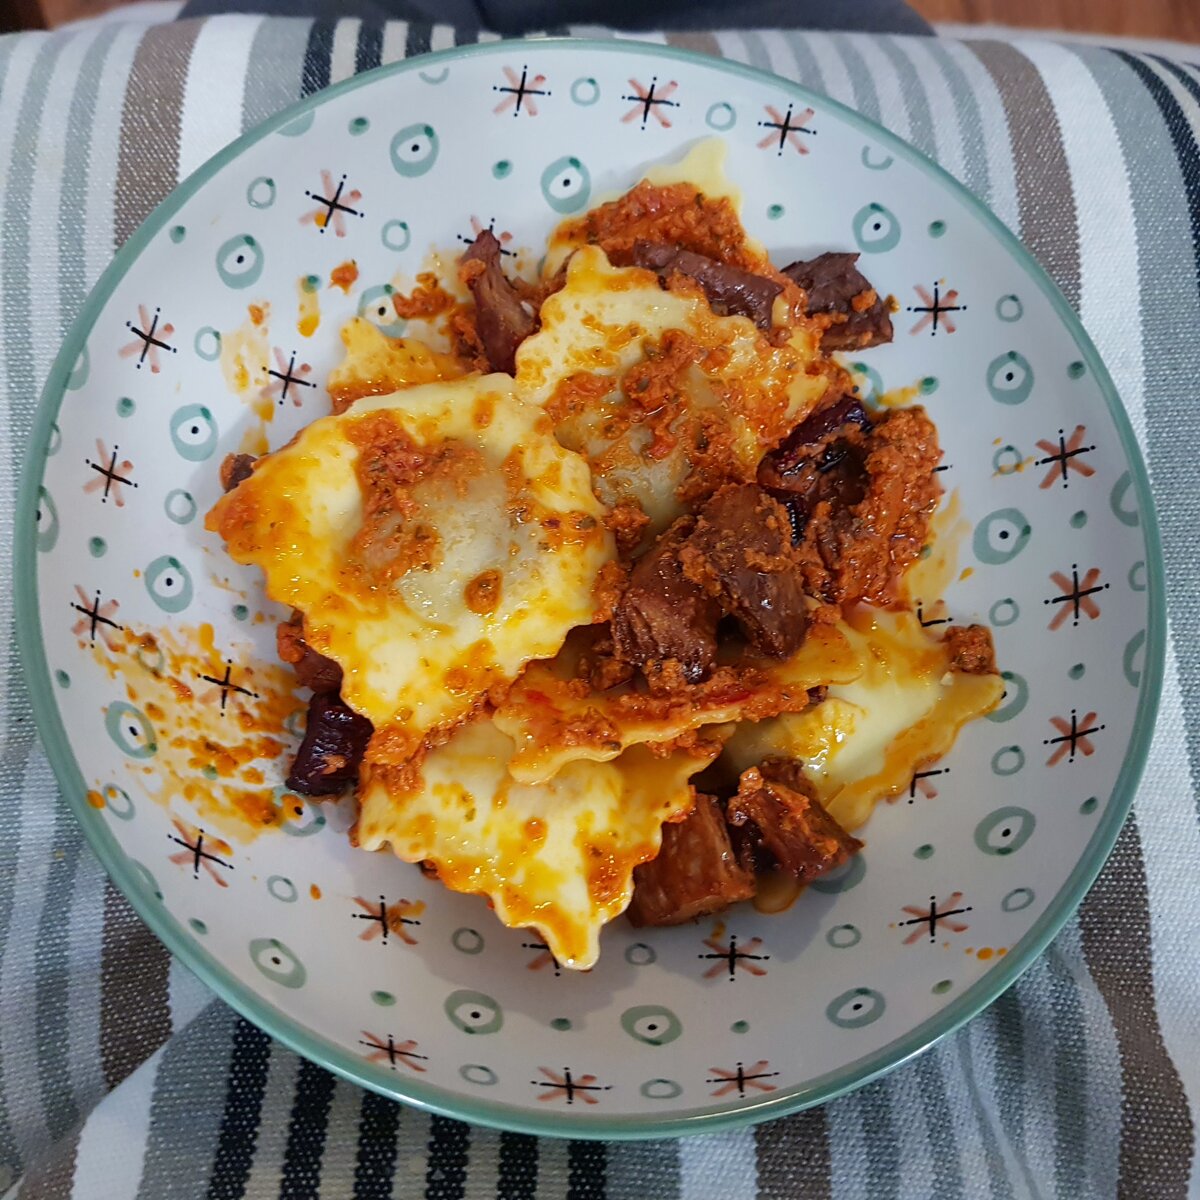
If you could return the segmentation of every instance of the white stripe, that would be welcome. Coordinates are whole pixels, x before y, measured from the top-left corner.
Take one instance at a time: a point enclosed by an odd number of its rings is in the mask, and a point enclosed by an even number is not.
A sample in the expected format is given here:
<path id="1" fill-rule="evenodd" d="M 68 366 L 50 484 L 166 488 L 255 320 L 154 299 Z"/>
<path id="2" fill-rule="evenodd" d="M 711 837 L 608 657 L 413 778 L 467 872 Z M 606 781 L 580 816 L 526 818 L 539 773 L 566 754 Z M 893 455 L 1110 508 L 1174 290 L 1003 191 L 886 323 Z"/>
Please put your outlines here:
<path id="1" fill-rule="evenodd" d="M 53 842 L 56 810 L 69 820 L 64 810 L 47 805 L 47 797 L 55 794 L 55 785 L 49 764 L 39 745 L 34 745 L 22 776 L 20 790 L 20 810 L 9 835 L 18 841 L 17 867 L 11 884 L 20 902 L 20 912 L 14 912 L 0 960 L 0 1059 L 4 1064 L 5 1103 L 14 1138 L 24 1158 L 33 1148 L 44 1149 L 48 1134 L 37 1065 L 37 1017 L 33 984 L 36 977 L 37 934 L 44 904 L 49 868 L 47 848 Z"/>
<path id="2" fill-rule="evenodd" d="M 953 1137 L 964 1182 L 964 1195 L 969 1196 L 983 1195 L 989 1180 L 986 1147 L 981 1127 L 956 1045 L 965 1035 L 960 1032 L 951 1039 L 946 1039 L 934 1052 L 945 1089 L 946 1102 L 951 1114 Z"/>
<path id="3" fill-rule="evenodd" d="M 294 1054 L 278 1046 L 273 1046 L 269 1057 L 267 1077 L 264 1085 L 260 1119 L 250 1176 L 247 1180 L 244 1194 L 248 1196 L 277 1196 L 281 1191 L 281 1174 L 285 1157 L 298 1068 L 301 1060 Z"/>
<path id="4" fill-rule="evenodd" d="M 750 54 L 745 40 L 737 33 L 733 31 L 718 31 L 714 35 L 723 57 L 744 63 L 750 62 Z"/>
<path id="5" fill-rule="evenodd" d="M 187 968 L 176 957 L 169 958 L 168 977 L 168 991 L 170 1018 L 173 1033 L 179 1032 L 194 1020 L 214 999 L 213 993 Z"/>
<path id="6" fill-rule="evenodd" d="M 481 30 L 478 35 L 477 39 L 479 43 L 490 43 L 502 40 L 503 35 L 491 31 Z"/>
<path id="7" fill-rule="evenodd" d="M 928 1125 L 916 1072 L 910 1068 L 894 1072 L 885 1079 L 886 1098 L 899 1148 L 899 1194 L 903 1196 L 932 1196 L 934 1192 L 933 1160 Z"/>
<path id="8" fill-rule="evenodd" d="M 873 38 L 859 35 L 847 35 L 847 41 L 862 58 L 867 67 L 879 101 L 880 120 L 893 132 L 905 140 L 911 139 L 911 127 L 898 75 L 893 64 L 878 46 Z"/>
<path id="9" fill-rule="evenodd" d="M 827 1104 L 826 1113 L 830 1158 L 831 1194 L 835 1200 L 856 1200 L 867 1195 L 866 1168 L 868 1151 L 862 1126 L 860 1098 L 854 1094 Z"/>
<path id="10" fill-rule="evenodd" d="M 826 94 L 846 105 L 853 107 L 855 97 L 852 83 L 842 55 L 837 52 L 828 34 L 817 32 L 806 32 L 804 36 L 814 57 L 820 66 L 824 82 Z"/>
<path id="11" fill-rule="evenodd" d="M 183 179 L 241 134 L 244 86 L 254 36 L 264 17 L 249 15 L 225 15 L 210 18 L 202 23 L 190 56 L 183 96 L 180 124 L 178 179 Z M 223 86 L 213 87 L 214 78 L 224 81 Z"/>
<path id="12" fill-rule="evenodd" d="M 1088 1174 L 1085 1195 L 1112 1196 L 1116 1194 L 1119 1175 L 1121 1112 L 1120 1087 L 1115 1085 L 1121 1078 L 1120 1052 L 1109 1008 L 1086 967 L 1078 922 L 1072 919 L 1056 938 L 1055 947 L 1070 971 L 1077 987 L 1083 1012 L 1083 1026 L 1086 1033 L 1087 1096 L 1089 1100 L 1084 1157 Z"/>
<path id="13" fill-rule="evenodd" d="M 353 1178 L 357 1153 L 358 1122 L 361 1106 L 361 1089 L 352 1084 L 338 1079 L 330 1106 L 322 1165 L 322 1173 L 336 1187 L 337 1180 L 349 1180 Z M 425 1194 L 436 1195 L 437 1189 L 435 1185 Z"/>
<path id="14" fill-rule="evenodd" d="M 1023 1066 L 1021 1082 L 1016 1085 L 1022 1094 L 1020 1137 L 1025 1165 L 1033 1179 L 1052 1193 L 1055 1168 L 1055 1137 L 1058 1116 L 1055 1101 L 1057 1079 L 1054 1067 L 1055 1041 L 1051 997 L 1052 984 L 1047 960 L 1043 954 L 1026 974 L 1020 997 L 1023 1013 Z"/>
<path id="15" fill-rule="evenodd" d="M 430 45 L 431 51 L 438 51 L 454 47 L 454 26 L 446 24 L 436 24 L 431 28 Z"/>
<path id="16" fill-rule="evenodd" d="M 95 109 L 90 118 L 87 192 L 88 200 L 84 210 L 84 240 L 85 284 L 92 285 L 112 260 L 114 237 L 114 204 L 116 195 L 123 99 L 136 51 L 145 30 L 135 24 L 119 29 L 104 63 L 97 92 Z"/>
<path id="17" fill-rule="evenodd" d="M 1200 861 L 1200 831 L 1193 806 L 1196 790 L 1185 751 L 1187 733 L 1174 643 L 1168 645 L 1163 691 L 1152 744 L 1135 808 L 1143 849 L 1151 922 L 1151 948 L 1156 1004 L 1164 1046 L 1173 1059 L 1193 1114 L 1200 1114 L 1200 992 L 1196 963 L 1200 939 L 1200 911 L 1196 903 L 1196 866 Z M 1200 1124 L 1193 1123 L 1195 1143 L 1192 1159 L 1192 1195 L 1200 1195 Z"/>
<path id="18" fill-rule="evenodd" d="M 69 968 L 67 1003 L 67 1028 L 69 1063 L 73 1090 L 78 1104 L 83 1108 L 95 1103 L 107 1090 L 100 1047 L 101 973 L 104 896 L 106 876 L 95 855 L 85 848 L 81 854 L 71 884 L 69 922 L 66 932 Z"/>
<path id="19" fill-rule="evenodd" d="M 928 49 L 924 39 L 913 38 L 895 41 L 896 48 L 910 60 L 924 88 L 929 104 L 936 148 L 936 156 L 941 166 L 961 181 L 965 178 L 965 158 L 960 126 L 954 98 L 944 73 Z"/>
<path id="20" fill-rule="evenodd" d="M 89 1116 L 81 1132 L 77 1148 L 72 1200 L 135 1200 L 139 1186 L 150 1121 L 150 1112 L 156 1078 L 166 1046 L 157 1050 L 112 1092 L 105 1096 Z"/>
<path id="21" fill-rule="evenodd" d="M 385 22 L 381 48 L 381 64 L 385 64 L 404 60 L 407 37 L 407 23 L 400 21 L 389 21 Z"/>
<path id="22" fill-rule="evenodd" d="M 1019 232 L 1020 220 L 1012 146 L 1002 99 L 990 74 L 978 58 L 959 42 L 938 43 L 963 71 L 977 100 L 988 161 L 990 195 L 982 197 L 998 218 L 1014 231 Z"/>
<path id="23" fill-rule="evenodd" d="M 762 42 L 769 61 L 771 71 L 784 78 L 798 81 L 799 71 L 795 56 L 783 35 L 778 32 L 767 30 L 761 33 Z"/>
<path id="24" fill-rule="evenodd" d="M 358 35 L 362 22 L 359 17 L 337 20 L 335 27 L 330 60 L 330 83 L 334 84 L 351 77 L 355 74 Z"/>
<path id="25" fill-rule="evenodd" d="M 1074 188 L 1080 249 L 1080 316 L 1112 375 L 1141 443 L 1145 438 L 1144 362 L 1141 330 L 1131 330 L 1129 307 L 1114 305 L 1113 297 L 1124 293 L 1138 277 L 1138 248 L 1131 190 L 1118 136 L 1104 97 L 1090 71 L 1073 52 L 1054 43 L 1029 41 L 1018 46 L 1041 74 L 1062 129 L 1062 143 L 1071 178 L 1083 184 Z M 1154 297 L 1146 297 L 1134 311 L 1146 312 Z"/>
<path id="26" fill-rule="evenodd" d="M 614 31 L 614 38 L 620 40 L 630 40 L 646 42 L 656 44 L 666 44 L 666 34 L 660 31 L 630 32 Z"/>
<path id="27" fill-rule="evenodd" d="M 961 1035 L 966 1041 L 966 1049 L 971 1059 L 980 1095 L 993 1136 L 1000 1149 L 1004 1171 L 1018 1200 L 1041 1200 L 1030 1194 L 1017 1152 L 1011 1143 L 1000 1114 L 997 1098 L 1000 1090 L 994 1072 L 996 1048 L 994 1042 L 996 1026 L 994 1022 L 975 1021 L 968 1024 Z"/>
<path id="28" fill-rule="evenodd" d="M 38 37 L 27 37 L 18 41 L 10 56 L 0 89 L 0 110 L 12 116 L 0 123 L 0 179 L 12 177 L 11 161 L 18 123 L 17 118 L 34 59 L 43 41 Z M 0 492 L 0 544 L 10 548 L 13 544 L 15 479 L 10 471 Z M 10 687 L 0 687 L 0 756 L 6 755 L 9 738 Z M 8 631 L 12 628 L 13 612 L 12 586 L 0 589 L 0 629 L 5 631 L 6 647 Z M 6 464 L 12 462 L 11 423 L 6 414 L 0 425 L 0 461 Z M 0 345 L 0 395 L 9 395 L 7 357 Z M 8 227 L 7 201 L 8 189 L 0 186 L 0 230 Z M 2 288 L 6 269 L 6 239 L 0 236 L 0 288 Z"/>
<path id="29" fill-rule="evenodd" d="M 757 1194 L 757 1170 L 753 1130 L 746 1129 L 679 1139 L 678 1144 L 680 1175 L 680 1200 L 754 1200 Z"/>
<path id="30" fill-rule="evenodd" d="M 462 1200 L 495 1200 L 496 1196 L 499 1165 L 499 1152 L 500 1136 L 495 1132 L 477 1126 L 472 1128 L 467 1171 Z"/>

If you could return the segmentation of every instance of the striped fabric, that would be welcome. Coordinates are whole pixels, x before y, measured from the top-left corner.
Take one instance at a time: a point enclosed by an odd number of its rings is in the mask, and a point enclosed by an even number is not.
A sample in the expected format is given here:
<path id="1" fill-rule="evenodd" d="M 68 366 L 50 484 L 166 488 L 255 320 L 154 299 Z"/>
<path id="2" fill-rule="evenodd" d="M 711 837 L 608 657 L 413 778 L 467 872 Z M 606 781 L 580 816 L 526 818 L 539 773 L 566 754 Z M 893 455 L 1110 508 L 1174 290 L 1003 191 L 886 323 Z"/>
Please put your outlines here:
<path id="1" fill-rule="evenodd" d="M 1195 891 L 1200 852 L 1200 611 L 1195 534 L 1200 525 L 1200 466 L 1200 70 L 1195 65 L 1095 47 L 750 32 L 671 35 L 669 41 L 773 70 L 856 107 L 942 162 L 1024 239 L 1076 306 L 1112 372 L 1147 454 L 1163 524 L 1172 634 L 1158 735 L 1134 814 L 1082 911 L 1019 984 L 954 1038 L 878 1083 L 825 1107 L 755 1129 L 660 1144 L 587 1144 L 491 1133 L 401 1107 L 338 1081 L 277 1045 L 211 997 L 164 952 L 110 887 L 57 796 L 17 671 L 9 588 L 0 587 L 7 684 L 0 692 L 0 1192 L 12 1184 L 22 1197 L 426 1197 L 444 1200 L 701 1200 L 795 1200 L 799 1197 L 1200 1197 L 1200 920 Z M 176 182 L 239 133 L 298 97 L 381 63 L 455 44 L 449 27 L 229 17 L 156 26 L 109 25 L 0 39 L 0 458 L 0 544 L 11 545 L 14 484 L 39 390 L 64 331 L 111 254 Z"/>

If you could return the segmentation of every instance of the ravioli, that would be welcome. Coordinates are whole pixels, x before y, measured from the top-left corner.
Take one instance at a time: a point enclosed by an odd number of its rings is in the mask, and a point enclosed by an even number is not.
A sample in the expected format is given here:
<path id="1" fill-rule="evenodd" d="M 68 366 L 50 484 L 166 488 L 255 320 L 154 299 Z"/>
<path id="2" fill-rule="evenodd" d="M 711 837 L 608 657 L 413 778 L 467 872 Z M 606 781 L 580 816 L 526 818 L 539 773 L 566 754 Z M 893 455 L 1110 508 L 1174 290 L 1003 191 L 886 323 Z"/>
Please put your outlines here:
<path id="1" fill-rule="evenodd" d="M 695 470 L 700 486 L 716 487 L 723 478 L 750 480 L 763 453 L 782 439 L 825 394 L 835 370 L 818 352 L 817 335 L 806 325 L 795 326 L 778 345 L 744 316 L 716 316 L 701 293 L 663 290 L 654 272 L 613 266 L 598 246 L 583 246 L 570 259 L 564 287 L 542 303 L 540 330 L 522 343 L 516 354 L 516 381 L 523 398 L 548 410 L 562 444 L 585 455 L 591 467 L 598 497 L 610 506 L 634 500 L 651 519 L 650 532 L 658 532 L 686 508 L 683 490 Z"/>
<path id="2" fill-rule="evenodd" d="M 518 782 L 533 784 L 552 779 L 568 763 L 584 759 L 602 763 L 616 758 L 631 746 L 668 744 L 708 725 L 737 720 L 755 720 L 809 707 L 809 689 L 831 683 L 848 683 L 860 677 L 867 666 L 861 640 L 832 625 L 815 624 L 800 650 L 788 660 L 743 659 L 736 670 L 719 670 L 711 681 L 664 697 L 648 695 L 629 684 L 594 692 L 577 676 L 580 647 L 573 637 L 554 660 L 531 663 L 494 715 L 495 724 L 516 743 L 507 769 Z"/>
<path id="3" fill-rule="evenodd" d="M 600 929 L 627 907 L 633 892 L 632 869 L 659 853 L 662 823 L 685 816 L 695 801 L 689 778 L 715 758 L 721 743 L 710 740 L 695 751 L 659 758 L 636 746 L 609 763 L 578 761 L 566 765 L 553 779 L 531 787 L 514 781 L 508 770 L 514 742 L 486 718 L 460 727 L 445 744 L 429 751 L 407 787 L 368 772 L 360 788 L 360 813 L 354 835 L 360 848 L 373 851 L 388 845 L 405 862 L 432 862 L 442 883 L 454 891 L 487 894 L 504 925 L 535 928 L 561 965 L 586 970 L 598 959 Z"/>
<path id="4" fill-rule="evenodd" d="M 344 358 L 330 373 L 327 385 L 335 412 L 342 412 L 353 402 L 365 396 L 386 394 L 415 385 L 460 378 L 467 372 L 455 357 L 432 348 L 421 339 L 389 337 L 372 322 L 356 316 L 341 329 L 341 337 L 346 353 Z"/>
<path id="5" fill-rule="evenodd" d="M 914 614 L 859 607 L 847 616 L 857 628 L 852 635 L 862 648 L 866 670 L 855 680 L 831 685 L 824 703 L 802 713 L 785 713 L 757 724 L 740 724 L 728 742 L 720 767 L 736 775 L 772 756 L 798 759 L 830 815 L 845 829 L 854 830 L 866 822 L 877 799 L 895 796 L 909 786 L 915 770 L 949 752 L 962 726 L 996 708 L 1005 689 L 1000 675 L 952 672 L 948 647 L 923 629 Z"/>
<path id="6" fill-rule="evenodd" d="M 344 669 L 343 699 L 376 725 L 371 754 L 379 761 L 404 761 L 428 732 L 454 725 L 476 705 L 488 688 L 512 680 L 527 661 L 555 654 L 570 628 L 592 621 L 596 578 L 614 551 L 583 459 L 557 444 L 541 411 L 518 400 L 508 376 L 476 376 L 359 400 L 347 413 L 313 421 L 286 447 L 260 461 L 252 475 L 216 504 L 207 525 L 222 535 L 234 560 L 262 568 L 269 597 L 304 612 L 305 640 Z"/>

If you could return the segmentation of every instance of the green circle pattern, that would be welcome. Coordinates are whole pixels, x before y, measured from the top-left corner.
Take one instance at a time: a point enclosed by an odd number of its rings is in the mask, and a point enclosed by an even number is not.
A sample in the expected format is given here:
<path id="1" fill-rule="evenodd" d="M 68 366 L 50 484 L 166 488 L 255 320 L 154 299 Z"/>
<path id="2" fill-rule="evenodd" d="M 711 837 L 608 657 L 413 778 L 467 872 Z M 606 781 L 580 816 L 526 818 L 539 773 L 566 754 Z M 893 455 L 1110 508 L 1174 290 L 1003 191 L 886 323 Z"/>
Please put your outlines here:
<path id="1" fill-rule="evenodd" d="M 210 458 L 215 451 L 219 437 L 217 424 L 211 412 L 204 405 L 192 404 L 181 407 L 173 414 L 170 421 L 170 433 L 172 442 L 177 452 L 187 461 L 200 462 Z"/>
<path id="2" fill-rule="evenodd" d="M 218 276 L 226 286 L 236 289 L 244 289 L 255 285 L 261 277 L 264 265 L 264 255 L 261 247 L 254 237 L 248 234 L 239 234 L 225 241 L 217 251 L 216 266 Z"/>
<path id="3" fill-rule="evenodd" d="M 194 586 L 190 572 L 173 556 L 165 555 L 156 559 L 144 569 L 143 578 L 146 589 L 154 603 L 165 612 L 175 614 L 182 612 L 190 605 L 194 595 Z"/>
<path id="4" fill-rule="evenodd" d="M 847 990 L 833 999 L 826 1008 L 826 1016 L 835 1025 L 844 1029 L 858 1029 L 873 1023 L 881 1017 L 886 1007 L 886 1001 L 882 994 L 875 990 L 867 987 L 858 987 Z"/>
<path id="5" fill-rule="evenodd" d="M 1008 856 L 1021 849 L 1032 835 L 1036 826 L 1036 818 L 1030 810 L 1017 806 L 1006 806 L 994 811 L 977 824 L 974 834 L 975 844 L 983 853 L 994 856 Z"/>
<path id="6" fill-rule="evenodd" d="M 862 252 L 870 254 L 883 253 L 893 249 L 900 243 L 901 229 L 898 219 L 885 207 L 877 203 L 871 203 L 859 210 L 853 218 L 852 229 L 854 240 Z"/>
<path id="7" fill-rule="evenodd" d="M 986 714 L 986 718 L 995 723 L 1007 722 L 1020 714 L 1026 707 L 1029 697 L 1029 687 L 1024 677 L 1013 671 L 1002 671 L 1001 676 L 1005 684 L 1005 690 L 1000 705 L 990 713 Z"/>
<path id="8" fill-rule="evenodd" d="M 676 1014 L 669 1009 L 659 1005 L 642 1005 L 629 1008 L 622 1013 L 620 1020 L 621 1026 L 628 1035 L 638 1041 L 648 1045 L 661 1046 L 674 1041 L 682 1034 L 682 1024 Z"/>
<path id="9" fill-rule="evenodd" d="M 262 975 L 272 982 L 289 989 L 299 989 L 307 982 L 307 971 L 300 959 L 283 943 L 275 938 L 266 937 L 251 940 L 248 947 L 251 960 Z"/>
<path id="10" fill-rule="evenodd" d="M 460 989 L 449 994 L 444 1001 L 443 1008 L 451 1024 L 463 1032 L 473 1035 L 485 1035 L 497 1032 L 503 1027 L 503 1010 L 495 999 L 484 993 L 467 989 Z"/>
<path id="11" fill-rule="evenodd" d="M 1028 544 L 1032 533 L 1032 528 L 1023 513 L 1014 507 L 1005 507 L 987 514 L 976 526 L 972 542 L 973 550 L 979 562 L 989 565 L 1005 565 L 1017 557 Z"/>
<path id="12" fill-rule="evenodd" d="M 115 701 L 107 707 L 104 718 L 106 731 L 111 739 L 123 753 L 136 760 L 143 760 L 153 757 L 157 751 L 156 735 L 152 725 L 140 709 L 125 701 Z"/>

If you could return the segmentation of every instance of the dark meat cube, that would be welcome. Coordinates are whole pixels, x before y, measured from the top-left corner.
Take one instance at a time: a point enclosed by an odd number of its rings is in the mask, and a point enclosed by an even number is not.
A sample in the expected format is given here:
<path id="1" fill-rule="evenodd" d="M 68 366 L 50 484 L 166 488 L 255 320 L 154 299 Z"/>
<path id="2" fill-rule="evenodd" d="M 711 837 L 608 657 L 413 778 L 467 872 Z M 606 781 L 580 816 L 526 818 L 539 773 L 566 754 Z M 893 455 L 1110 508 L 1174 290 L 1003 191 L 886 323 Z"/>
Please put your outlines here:
<path id="1" fill-rule="evenodd" d="M 701 584 L 685 577 L 679 555 L 692 526 L 685 518 L 666 531 L 651 549 L 634 563 L 626 590 L 614 613 L 611 627 L 616 656 L 625 662 L 645 668 L 672 661 L 679 663 L 685 681 L 697 682 L 709 676 L 716 662 L 716 630 L 721 608 Z"/>
<path id="2" fill-rule="evenodd" d="M 792 542 L 792 524 L 785 506 L 755 484 L 745 484 L 724 488 L 705 504 L 681 554 L 684 574 L 717 598 L 723 610 L 735 619 L 750 642 L 761 652 L 776 657 L 786 657 L 798 649 L 807 634 L 808 610 Z"/>
<path id="3" fill-rule="evenodd" d="M 338 693 L 342 682 L 342 670 L 337 663 L 313 649 L 304 639 L 302 614 L 294 611 L 289 620 L 280 624 L 276 630 L 277 652 L 282 661 L 291 665 L 301 685 L 318 692 Z"/>
<path id="4" fill-rule="evenodd" d="M 515 353 L 520 343 L 534 331 L 537 322 L 533 313 L 523 302 L 501 268 L 501 246 L 491 230 L 483 230 L 460 259 L 460 272 L 475 301 L 475 325 L 492 370 L 513 374 Z"/>
<path id="5" fill-rule="evenodd" d="M 712 797 L 698 794 L 694 810 L 683 822 L 669 822 L 663 826 L 662 848 L 656 858 L 634 869 L 634 894 L 627 913 L 634 926 L 677 924 L 724 909 L 755 894 L 755 876 L 741 864 L 735 851 L 719 803 Z"/>
<path id="6" fill-rule="evenodd" d="M 797 261 L 784 268 L 783 273 L 795 281 L 807 293 L 807 310 L 810 315 L 831 314 L 835 319 L 823 332 L 822 343 L 825 350 L 847 350 L 867 348 L 890 342 L 894 336 L 887 305 L 857 268 L 858 253 L 829 252 L 807 261 Z"/>
<path id="7" fill-rule="evenodd" d="M 243 453 L 231 454 L 226 455 L 219 468 L 219 477 L 223 491 L 228 492 L 232 490 L 251 475 L 256 460 L 254 456 Z"/>
<path id="8" fill-rule="evenodd" d="M 743 315 L 762 328 L 770 328 L 774 300 L 784 288 L 773 280 L 734 267 L 691 251 L 664 244 L 637 242 L 634 247 L 633 260 L 634 264 L 657 272 L 664 283 L 672 272 L 678 272 L 695 280 L 701 287 L 713 310 L 719 315 Z"/>
<path id="9" fill-rule="evenodd" d="M 991 630 L 985 626 L 975 624 L 968 626 L 948 626 L 944 639 L 950 652 L 952 669 L 966 674 L 991 674 L 997 672 Z"/>
<path id="10" fill-rule="evenodd" d="M 786 505 L 792 520 L 794 537 L 798 539 L 815 507 L 825 499 L 842 509 L 861 502 L 869 485 L 862 438 L 874 428 L 865 410 L 856 397 L 848 395 L 808 416 L 777 448 L 763 457 L 758 468 L 758 481 Z"/>
<path id="11" fill-rule="evenodd" d="M 767 778 L 761 768 L 752 768 L 742 774 L 737 795 L 728 803 L 728 820 L 736 827 L 749 827 L 758 842 L 779 867 L 806 883 L 838 867 L 861 849 L 862 843 L 842 829 L 818 801 L 811 787 L 798 770 L 791 770 L 786 783 Z"/>
<path id="12" fill-rule="evenodd" d="M 310 700 L 305 734 L 286 782 L 287 787 L 304 795 L 315 796 L 335 794 L 357 781 L 360 764 L 374 729 L 370 720 L 353 711 L 335 694 L 316 694 Z"/>

